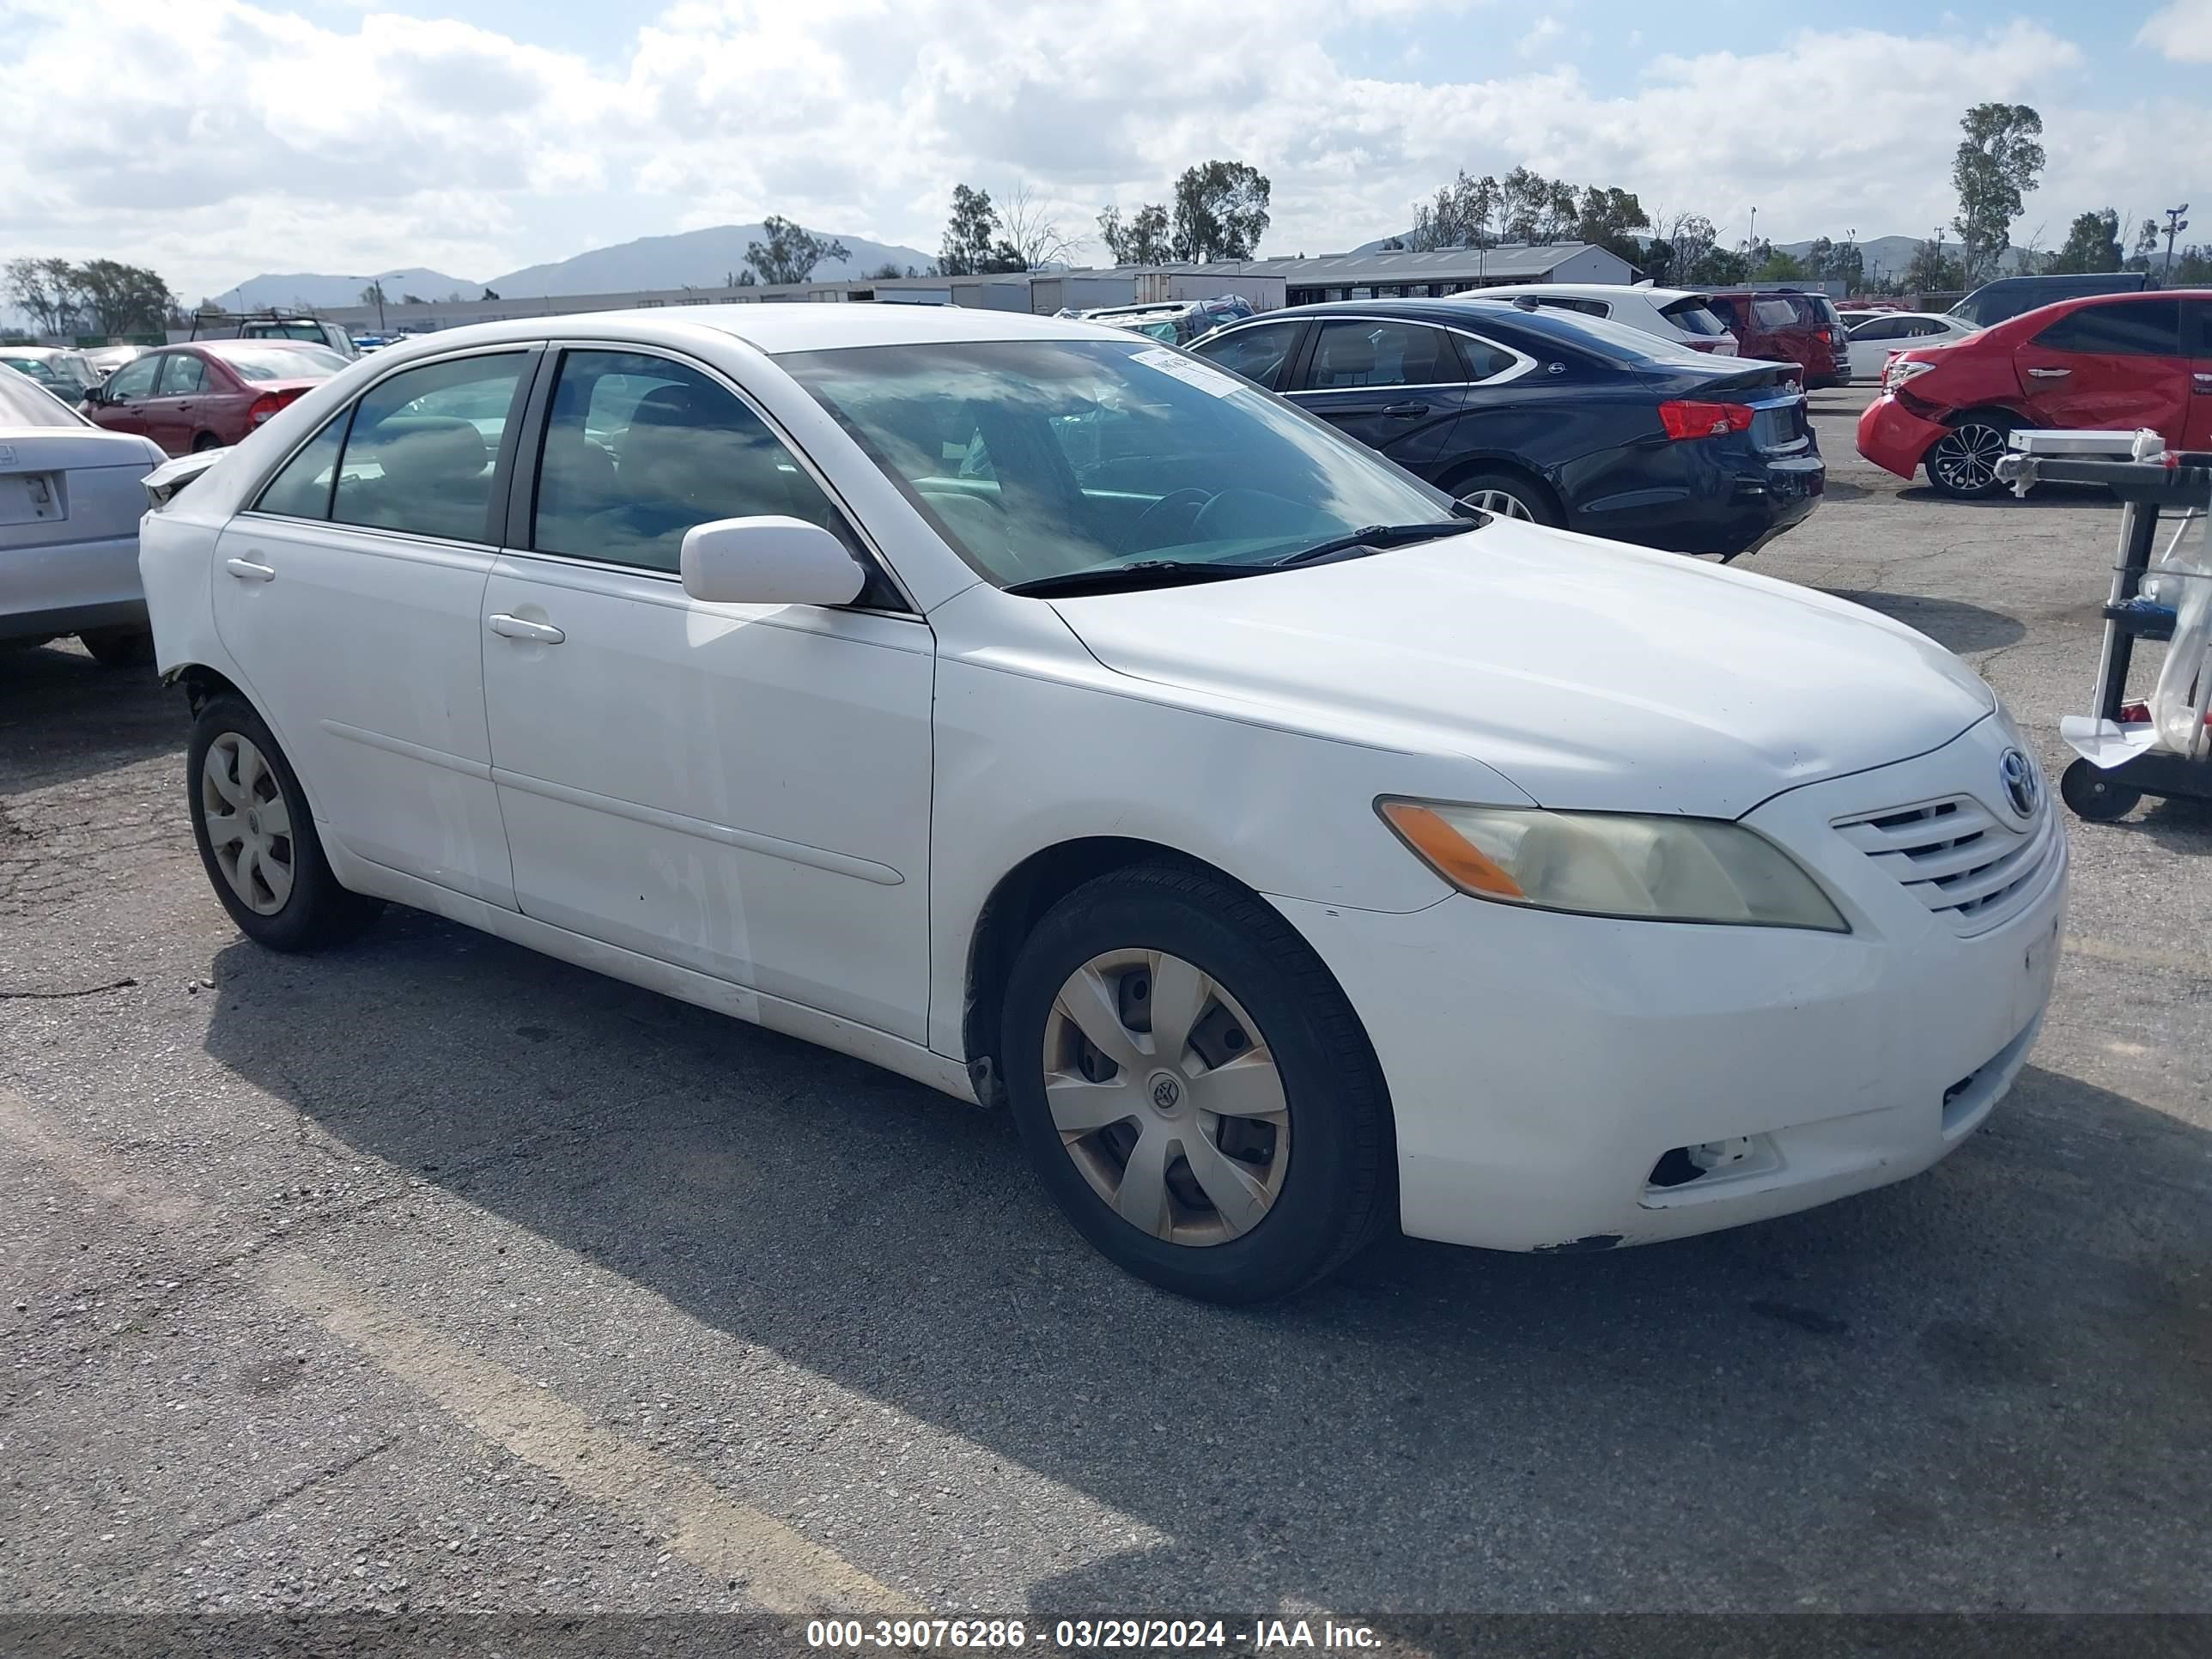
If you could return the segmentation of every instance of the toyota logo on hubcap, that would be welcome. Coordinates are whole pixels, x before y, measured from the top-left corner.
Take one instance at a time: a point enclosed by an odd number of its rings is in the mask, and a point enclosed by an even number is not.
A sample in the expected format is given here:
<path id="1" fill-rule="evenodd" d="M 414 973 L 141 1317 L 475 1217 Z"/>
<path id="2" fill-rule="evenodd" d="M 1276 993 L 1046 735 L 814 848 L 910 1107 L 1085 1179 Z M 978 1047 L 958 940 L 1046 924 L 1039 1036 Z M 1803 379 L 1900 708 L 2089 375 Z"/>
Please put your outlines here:
<path id="1" fill-rule="evenodd" d="M 2039 799 L 2040 785 L 2033 764 L 2022 751 L 2015 748 L 2005 750 L 2000 760 L 2001 781 L 2010 805 L 2018 816 L 2025 819 L 2033 817 Z"/>
<path id="2" fill-rule="evenodd" d="M 1180 1089 L 1172 1079 L 1162 1078 L 1156 1081 L 1152 1092 L 1154 1104 L 1163 1110 L 1172 1109 L 1180 1099 Z"/>

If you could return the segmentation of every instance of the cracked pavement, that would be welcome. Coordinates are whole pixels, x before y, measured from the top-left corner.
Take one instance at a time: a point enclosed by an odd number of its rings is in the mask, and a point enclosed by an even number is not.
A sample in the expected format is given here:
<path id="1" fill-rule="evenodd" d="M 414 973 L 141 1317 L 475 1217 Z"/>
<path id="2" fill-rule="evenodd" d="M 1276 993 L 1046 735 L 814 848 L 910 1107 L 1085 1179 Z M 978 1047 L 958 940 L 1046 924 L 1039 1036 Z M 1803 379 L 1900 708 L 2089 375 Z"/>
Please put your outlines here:
<path id="1" fill-rule="evenodd" d="M 2153 802 L 2114 826 L 2071 823 L 2075 890 L 2057 1001 L 2028 1071 L 1985 1129 L 1928 1176 L 1803 1216 L 1616 1256 L 1504 1258 L 1399 1242 L 1292 1305 L 1232 1312 L 1174 1302 L 1114 1273 L 1048 1210 L 1004 1124 L 882 1073 L 405 912 L 331 957 L 283 959 L 241 943 L 205 887 L 181 808 L 181 702 L 59 647 L 0 658 L 0 1606 L 15 1611 L 550 1610 L 916 1606 L 943 1613 L 1547 1609 L 2212 1610 L 2212 808 Z M 2087 702 L 2117 510 L 2093 495 L 1976 506 L 1940 502 L 1858 460 L 1850 434 L 1863 392 L 1815 396 L 1832 498 L 1749 568 L 1844 593 L 1926 630 L 1976 662 L 2057 771 L 2057 719 Z"/>

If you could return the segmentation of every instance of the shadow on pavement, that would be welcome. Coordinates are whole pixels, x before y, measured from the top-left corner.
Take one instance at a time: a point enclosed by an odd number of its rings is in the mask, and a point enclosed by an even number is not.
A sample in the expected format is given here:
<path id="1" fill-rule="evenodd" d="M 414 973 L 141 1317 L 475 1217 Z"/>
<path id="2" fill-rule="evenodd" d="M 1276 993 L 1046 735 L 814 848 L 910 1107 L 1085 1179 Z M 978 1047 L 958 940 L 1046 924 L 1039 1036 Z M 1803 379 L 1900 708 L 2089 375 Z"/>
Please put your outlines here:
<path id="1" fill-rule="evenodd" d="M 2027 636 L 2027 624 L 2009 615 L 1960 600 L 1878 590 L 1822 589 L 1832 596 L 1868 607 L 1922 632 L 1954 653 L 1963 653 L 1993 649 L 2012 644 Z"/>
<path id="2" fill-rule="evenodd" d="M 2032 1066 L 1987 1127 L 1929 1176 L 1799 1217 L 1648 1249 L 1562 1258 L 1495 1255 L 1401 1241 L 1375 1250 L 1339 1282 L 1285 1306 L 1232 1311 L 1176 1301 L 1122 1276 L 1089 1251 L 1047 1206 L 1003 1121 L 873 1069 L 410 913 L 393 912 L 355 948 L 317 959 L 277 958 L 242 942 L 221 952 L 209 1054 L 349 1145 L 530 1230 L 719 1328 L 1066 1486 L 1161 1536 L 1033 1586 L 1041 1612 L 1273 1608 L 1287 1598 L 1349 1613 L 1474 1607 L 2191 1606 L 2212 1530 L 2212 1443 L 2201 1434 L 2212 1359 L 2207 1135 L 2158 1109 Z M 683 1357 L 644 1353 L 629 1368 L 664 1388 Z M 563 1331 L 589 1350 L 619 1333 Z"/>
<path id="3" fill-rule="evenodd" d="M 161 686 L 153 668 L 102 668 L 72 642 L 36 647 L 0 647 L 0 793 L 68 782 L 185 747 L 188 724 L 183 696 Z"/>

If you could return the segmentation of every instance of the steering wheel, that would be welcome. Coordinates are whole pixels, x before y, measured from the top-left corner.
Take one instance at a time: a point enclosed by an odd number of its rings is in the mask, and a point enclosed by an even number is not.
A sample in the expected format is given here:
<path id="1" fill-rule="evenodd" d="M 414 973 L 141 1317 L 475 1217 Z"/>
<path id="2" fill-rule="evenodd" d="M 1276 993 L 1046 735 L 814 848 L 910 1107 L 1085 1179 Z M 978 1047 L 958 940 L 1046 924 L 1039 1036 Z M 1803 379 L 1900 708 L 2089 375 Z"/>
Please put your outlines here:
<path id="1" fill-rule="evenodd" d="M 1200 514 L 1214 499 L 1213 493 L 1194 486 L 1176 490 L 1159 499 L 1140 514 L 1132 530 L 1134 550 L 1146 550 L 1180 540 L 1188 540 Z M 1180 521 L 1170 519 L 1170 514 L 1181 514 Z"/>

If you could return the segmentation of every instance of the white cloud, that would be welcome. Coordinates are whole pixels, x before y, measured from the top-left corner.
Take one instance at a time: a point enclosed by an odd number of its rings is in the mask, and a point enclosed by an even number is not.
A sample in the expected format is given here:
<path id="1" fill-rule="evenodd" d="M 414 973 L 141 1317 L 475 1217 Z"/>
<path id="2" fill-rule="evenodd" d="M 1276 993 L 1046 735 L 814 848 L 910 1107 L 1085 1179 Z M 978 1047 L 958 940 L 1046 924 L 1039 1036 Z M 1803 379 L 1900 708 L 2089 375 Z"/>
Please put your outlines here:
<path id="1" fill-rule="evenodd" d="M 2136 37 L 2137 43 L 2153 46 L 2170 60 L 2188 63 L 2212 63 L 2212 0 L 2173 0 L 2148 19 Z"/>
<path id="2" fill-rule="evenodd" d="M 639 27 L 625 56 L 586 58 L 463 23 L 328 9 L 297 16 L 238 0 L 9 0 L 15 86 L 80 87 L 83 64 L 100 64 L 98 94 L 0 102 L 0 150 L 19 163 L 0 202 L 0 245 L 15 251 L 151 262 L 191 297 L 264 270 L 365 271 L 416 263 L 477 277 L 639 234 L 782 213 L 821 228 L 934 248 L 953 182 L 1030 185 L 1068 228 L 1086 230 L 1102 205 L 1166 199 L 1175 173 L 1208 155 L 1249 160 L 1274 180 L 1269 252 L 1328 252 L 1404 227 L 1413 203 L 1461 167 L 1500 173 L 1514 165 L 1638 191 L 1647 207 L 1703 210 L 1739 235 L 1750 205 L 1776 240 L 1833 231 L 1914 232 L 1949 216 L 1948 168 L 1960 110 L 1977 98 L 2027 98 L 2045 111 L 2051 167 L 2029 219 L 2133 200 L 2174 155 L 2212 153 L 2212 117 L 2197 106 L 2114 112 L 2068 107 L 2083 59 L 2074 44 L 2031 23 L 1916 37 L 1815 28 L 1770 52 L 1657 58 L 1627 94 L 1601 94 L 1571 66 L 1504 68 L 1486 56 L 1430 54 L 1424 76 L 1388 79 L 1349 70 L 1326 46 L 1347 14 L 1340 0 L 1214 0 L 1194 31 L 1188 0 L 1123 0 L 1099 8 L 1013 0 L 684 0 Z M 1351 13 L 1458 39 L 1466 0 L 1359 0 Z M 1437 62 L 1468 63 L 1482 80 L 1437 81 Z"/>
<path id="3" fill-rule="evenodd" d="M 1524 58 L 1532 58 L 1539 54 L 1564 33 L 1564 27 L 1555 16 L 1545 15 L 1522 37 L 1516 46 L 1517 54 Z"/>

